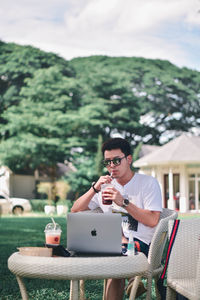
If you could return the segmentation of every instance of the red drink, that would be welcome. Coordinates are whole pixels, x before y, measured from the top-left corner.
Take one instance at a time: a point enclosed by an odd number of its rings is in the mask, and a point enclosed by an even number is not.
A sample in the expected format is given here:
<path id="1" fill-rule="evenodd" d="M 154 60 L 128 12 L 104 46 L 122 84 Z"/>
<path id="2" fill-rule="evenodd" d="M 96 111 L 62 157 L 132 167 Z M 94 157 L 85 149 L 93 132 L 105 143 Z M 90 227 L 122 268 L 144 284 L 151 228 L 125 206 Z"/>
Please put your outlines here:
<path id="1" fill-rule="evenodd" d="M 111 205 L 112 204 L 112 200 L 104 200 L 102 196 L 102 203 L 105 205 Z"/>
<path id="2" fill-rule="evenodd" d="M 112 205 L 112 200 L 108 199 L 105 199 L 103 195 L 103 192 L 109 188 L 113 187 L 113 185 L 111 184 L 102 184 L 101 187 L 102 199 L 102 203 L 105 205 Z"/>

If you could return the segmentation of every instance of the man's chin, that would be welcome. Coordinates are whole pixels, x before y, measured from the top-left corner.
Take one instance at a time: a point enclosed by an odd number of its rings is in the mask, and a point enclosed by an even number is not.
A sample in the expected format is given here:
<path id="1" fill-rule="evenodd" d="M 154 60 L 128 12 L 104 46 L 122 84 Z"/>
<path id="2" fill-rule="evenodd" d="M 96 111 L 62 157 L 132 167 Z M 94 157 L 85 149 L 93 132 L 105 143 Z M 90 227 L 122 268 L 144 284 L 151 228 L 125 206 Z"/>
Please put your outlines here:
<path id="1" fill-rule="evenodd" d="M 119 177 L 119 175 L 117 174 L 113 174 L 112 177 L 114 179 Z"/>

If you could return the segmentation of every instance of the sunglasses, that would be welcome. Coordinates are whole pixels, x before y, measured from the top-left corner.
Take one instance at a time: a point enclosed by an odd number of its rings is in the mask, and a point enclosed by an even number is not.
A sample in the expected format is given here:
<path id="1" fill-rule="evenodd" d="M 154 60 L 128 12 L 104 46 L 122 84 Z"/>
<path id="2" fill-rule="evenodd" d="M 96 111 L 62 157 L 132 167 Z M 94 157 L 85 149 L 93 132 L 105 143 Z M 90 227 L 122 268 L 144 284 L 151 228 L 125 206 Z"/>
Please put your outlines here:
<path id="1" fill-rule="evenodd" d="M 123 157 L 119 157 L 112 159 L 114 160 L 108 160 L 110 159 L 106 160 L 105 161 L 104 159 L 103 164 L 105 167 L 110 166 L 111 166 L 112 161 L 114 165 L 117 166 L 121 164 L 121 160 L 127 157 L 125 156 Z"/>

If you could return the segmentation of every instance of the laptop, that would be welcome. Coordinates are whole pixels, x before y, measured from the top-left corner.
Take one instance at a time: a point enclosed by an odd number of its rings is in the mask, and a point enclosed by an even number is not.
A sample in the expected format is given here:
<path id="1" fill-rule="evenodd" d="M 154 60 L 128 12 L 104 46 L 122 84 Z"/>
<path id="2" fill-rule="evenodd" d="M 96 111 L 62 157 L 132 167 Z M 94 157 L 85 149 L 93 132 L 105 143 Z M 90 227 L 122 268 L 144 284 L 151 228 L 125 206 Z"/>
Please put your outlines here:
<path id="1" fill-rule="evenodd" d="M 120 214 L 104 213 L 98 213 L 79 212 L 75 213 L 67 213 L 67 250 L 75 252 L 77 254 L 97 254 L 104 255 L 121 255 L 122 251 L 122 231 L 121 224 L 122 222 Z"/>

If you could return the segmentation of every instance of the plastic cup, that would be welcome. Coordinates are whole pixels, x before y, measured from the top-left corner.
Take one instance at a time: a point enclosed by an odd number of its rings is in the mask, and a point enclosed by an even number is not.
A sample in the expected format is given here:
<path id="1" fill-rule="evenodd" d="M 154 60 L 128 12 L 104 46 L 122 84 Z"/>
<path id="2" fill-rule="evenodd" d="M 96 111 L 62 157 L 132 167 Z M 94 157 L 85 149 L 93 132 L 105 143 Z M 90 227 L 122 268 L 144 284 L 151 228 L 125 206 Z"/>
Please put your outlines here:
<path id="1" fill-rule="evenodd" d="M 109 183 L 107 184 L 103 184 L 101 185 L 102 199 L 102 203 L 105 205 L 112 205 L 112 200 L 104 199 L 103 195 L 103 191 L 104 191 L 108 188 L 113 187 L 113 185 Z"/>
<path id="2" fill-rule="evenodd" d="M 46 225 L 44 232 L 45 232 L 45 236 L 46 244 L 49 245 L 53 245 L 51 246 L 58 245 L 60 244 L 60 239 L 62 230 L 61 229 L 59 224 L 55 223 L 56 224 L 50 223 Z"/>

